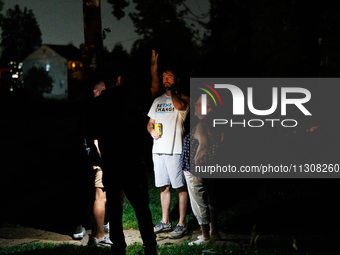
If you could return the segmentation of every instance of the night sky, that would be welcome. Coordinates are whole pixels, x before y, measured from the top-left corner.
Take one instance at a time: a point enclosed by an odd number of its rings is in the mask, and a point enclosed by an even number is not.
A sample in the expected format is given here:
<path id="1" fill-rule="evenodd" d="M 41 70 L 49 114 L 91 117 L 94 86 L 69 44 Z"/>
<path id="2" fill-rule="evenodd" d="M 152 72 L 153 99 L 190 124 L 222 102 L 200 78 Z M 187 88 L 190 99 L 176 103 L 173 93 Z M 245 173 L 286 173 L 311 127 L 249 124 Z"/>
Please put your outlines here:
<path id="1" fill-rule="evenodd" d="M 77 47 L 84 42 L 82 0 L 61 0 L 57 1 L 51 0 L 4 0 L 5 5 L 2 12 L 4 15 L 9 8 L 13 8 L 17 3 L 22 11 L 26 7 L 32 10 L 36 18 L 41 30 L 43 44 L 69 44 L 70 42 Z M 102 28 L 110 28 L 111 32 L 104 41 L 104 46 L 111 50 L 116 43 L 121 43 L 125 49 L 129 51 L 134 41 L 138 39 L 138 35 L 134 32 L 134 27 L 132 21 L 127 15 L 119 21 L 111 14 L 112 6 L 105 0 L 101 0 Z M 209 0 L 186 0 L 188 6 L 195 15 L 205 14 L 209 9 Z M 133 10 L 133 6 L 131 2 L 130 5 L 126 10 L 127 12 Z"/>

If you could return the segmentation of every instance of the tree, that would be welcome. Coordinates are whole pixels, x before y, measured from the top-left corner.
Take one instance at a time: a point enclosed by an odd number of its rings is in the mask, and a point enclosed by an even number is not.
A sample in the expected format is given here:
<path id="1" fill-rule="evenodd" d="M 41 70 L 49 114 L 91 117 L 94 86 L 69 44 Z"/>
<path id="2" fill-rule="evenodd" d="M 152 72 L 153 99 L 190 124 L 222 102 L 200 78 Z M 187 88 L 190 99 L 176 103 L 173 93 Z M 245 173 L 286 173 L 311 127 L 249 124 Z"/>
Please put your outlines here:
<path id="1" fill-rule="evenodd" d="M 206 76 L 263 77 L 296 77 L 317 76 L 321 75 L 320 63 L 324 57 L 324 65 L 331 60 L 334 67 L 338 65 L 338 61 L 333 57 L 339 53 L 336 47 L 332 47 L 338 44 L 339 17 L 336 13 L 339 4 L 335 1 L 331 0 L 312 2 L 304 0 L 279 0 L 275 1 L 265 0 L 252 1 L 220 0 L 211 0 L 210 20 L 207 26 L 209 32 L 203 43 L 202 72 L 206 71 Z M 335 51 L 323 56 L 331 48 Z M 204 63 L 211 63 L 206 69 Z M 324 72 L 328 69 L 324 66 Z"/>
<path id="2" fill-rule="evenodd" d="M 193 68 L 193 63 L 195 63 L 196 51 L 197 47 L 194 38 L 194 31 L 186 24 L 184 17 L 188 11 L 182 5 L 184 0 L 133 0 L 136 6 L 135 10 L 128 15 L 132 20 L 137 32 L 141 38 L 135 42 L 132 49 L 131 54 L 133 60 L 134 74 L 149 74 L 149 66 L 145 65 L 145 61 L 150 55 L 152 49 L 156 50 L 160 54 L 159 61 L 159 66 L 161 70 L 165 65 L 175 67 L 183 72 L 182 76 L 189 76 Z M 122 0 L 116 1 L 107 0 L 112 4 L 114 9 L 113 13 L 118 18 L 124 17 L 125 13 L 121 10 L 128 5 L 129 1 Z M 139 75 L 139 81 L 141 76 Z"/>
<path id="3" fill-rule="evenodd" d="M 112 14 L 119 20 L 125 16 L 125 12 L 122 10 L 126 7 L 129 6 L 129 2 L 125 0 L 107 0 L 108 2 L 108 3 L 112 4 L 113 9 Z"/>
<path id="4" fill-rule="evenodd" d="M 124 50 L 122 45 L 121 44 L 117 44 L 112 50 L 110 53 L 107 49 L 104 49 L 104 56 L 103 54 L 104 64 L 103 73 L 107 83 L 108 83 L 107 86 L 114 85 L 116 82 L 118 76 L 124 76 L 127 72 L 128 64 L 130 60 L 129 54 Z"/>
<path id="5" fill-rule="evenodd" d="M 40 46 L 42 45 L 41 32 L 39 26 L 32 11 L 26 8 L 22 11 L 17 4 L 13 9 L 9 9 L 4 17 L 1 25 L 2 31 L 1 35 L 2 39 L 0 45 L 2 48 L 2 52 L 1 59 L 4 64 L 14 61 L 20 62 L 21 61 Z"/>
<path id="6" fill-rule="evenodd" d="M 49 75 L 47 71 L 43 68 L 32 67 L 24 77 L 25 85 L 25 92 L 26 90 L 28 96 L 32 98 L 42 98 L 43 94 L 46 93 L 51 93 L 53 85 L 52 86 L 53 80 Z"/>
<path id="7" fill-rule="evenodd" d="M 0 0 L 0 12 L 2 12 L 4 5 L 4 4 L 3 0 Z M 3 14 L 0 13 L 0 25 L 2 22 L 3 18 Z"/>
<path id="8" fill-rule="evenodd" d="M 203 41 L 202 52 L 202 58 L 198 70 L 199 73 L 204 76 L 214 76 L 218 77 L 229 76 L 241 77 L 245 75 L 250 56 L 250 40 L 251 34 L 250 29 L 249 0 L 243 1 L 239 1 L 233 0 L 229 1 L 217 0 L 210 0 L 210 20 L 206 26 L 208 33 Z"/>

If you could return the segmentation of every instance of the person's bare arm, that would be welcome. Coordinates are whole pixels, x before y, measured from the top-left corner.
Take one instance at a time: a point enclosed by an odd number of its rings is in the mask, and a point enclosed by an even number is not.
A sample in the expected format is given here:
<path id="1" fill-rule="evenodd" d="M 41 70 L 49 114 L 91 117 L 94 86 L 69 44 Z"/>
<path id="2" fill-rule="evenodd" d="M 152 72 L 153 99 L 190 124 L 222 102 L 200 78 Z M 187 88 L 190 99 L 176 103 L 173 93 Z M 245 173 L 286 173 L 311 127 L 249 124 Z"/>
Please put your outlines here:
<path id="1" fill-rule="evenodd" d="M 162 137 L 157 133 L 158 132 L 154 130 L 155 120 L 151 118 L 150 118 L 148 123 L 147 126 L 147 131 L 150 133 L 151 137 L 157 140 Z"/>
<path id="2" fill-rule="evenodd" d="M 173 89 L 172 91 L 171 89 L 171 96 L 173 104 L 176 109 L 180 111 L 185 111 L 187 110 L 189 105 L 190 105 L 190 98 L 181 93 L 179 93 L 177 89 Z"/>
<path id="3" fill-rule="evenodd" d="M 152 49 L 151 62 L 151 75 L 152 79 L 151 84 L 151 91 L 152 97 L 154 97 L 161 93 L 161 88 L 159 79 L 157 71 L 158 67 L 157 60 L 158 62 L 158 54 L 153 50 Z"/>
<path id="4" fill-rule="evenodd" d="M 204 164 L 203 158 L 207 150 L 208 146 L 208 133 L 209 131 L 207 125 L 203 123 L 199 123 L 196 130 L 194 135 L 197 140 L 199 141 L 199 145 L 197 149 L 196 154 L 194 158 L 195 162 L 195 165 L 202 165 L 203 162 Z"/>
<path id="5" fill-rule="evenodd" d="M 94 144 L 97 150 L 97 152 L 100 158 L 101 158 L 101 152 L 100 152 L 98 140 L 94 140 Z"/>

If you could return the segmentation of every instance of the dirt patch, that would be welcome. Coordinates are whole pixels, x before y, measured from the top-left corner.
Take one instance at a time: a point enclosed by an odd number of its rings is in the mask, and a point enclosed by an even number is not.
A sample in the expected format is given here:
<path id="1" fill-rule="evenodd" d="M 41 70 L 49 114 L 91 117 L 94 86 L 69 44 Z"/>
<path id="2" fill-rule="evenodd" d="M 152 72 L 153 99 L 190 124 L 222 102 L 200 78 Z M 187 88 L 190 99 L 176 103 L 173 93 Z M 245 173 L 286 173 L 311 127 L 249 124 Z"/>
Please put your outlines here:
<path id="1" fill-rule="evenodd" d="M 47 243 L 51 242 L 56 243 L 69 243 L 77 245 L 87 245 L 89 234 L 91 234 L 91 230 L 87 230 L 84 238 L 80 240 L 73 240 L 71 236 L 43 230 L 27 227 L 4 227 L 0 229 L 0 247 L 8 247 L 16 245 L 22 245 L 37 242 Z M 195 240 L 200 233 L 200 231 L 194 231 L 192 235 L 187 235 L 182 238 L 178 239 L 169 239 L 167 234 L 157 234 L 157 243 L 160 245 L 169 245 L 177 243 L 181 243 L 190 240 Z M 142 241 L 139 230 L 124 230 L 125 240 L 128 245 L 138 242 L 142 243 Z"/>
<path id="2" fill-rule="evenodd" d="M 16 245 L 20 245 L 27 244 L 35 242 L 41 242 L 46 243 L 50 242 L 57 243 L 62 243 L 66 242 L 74 244 L 79 244 L 80 246 L 80 241 L 73 240 L 70 236 L 38 229 L 26 227 L 4 227 L 0 229 L 0 247 L 8 247 Z"/>

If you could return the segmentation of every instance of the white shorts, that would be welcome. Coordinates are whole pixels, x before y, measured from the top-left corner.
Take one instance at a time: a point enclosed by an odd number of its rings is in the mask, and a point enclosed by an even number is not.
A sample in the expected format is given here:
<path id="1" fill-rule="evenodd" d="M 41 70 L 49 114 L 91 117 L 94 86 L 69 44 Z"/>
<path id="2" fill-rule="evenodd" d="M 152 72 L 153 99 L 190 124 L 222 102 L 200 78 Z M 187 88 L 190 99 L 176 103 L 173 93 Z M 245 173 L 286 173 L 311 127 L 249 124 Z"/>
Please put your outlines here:
<path id="1" fill-rule="evenodd" d="M 169 185 L 172 185 L 172 188 L 175 189 L 185 186 L 185 179 L 184 174 L 181 168 L 180 159 L 180 154 L 153 154 L 154 169 L 155 175 L 155 187 L 161 187 Z"/>

